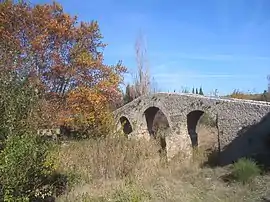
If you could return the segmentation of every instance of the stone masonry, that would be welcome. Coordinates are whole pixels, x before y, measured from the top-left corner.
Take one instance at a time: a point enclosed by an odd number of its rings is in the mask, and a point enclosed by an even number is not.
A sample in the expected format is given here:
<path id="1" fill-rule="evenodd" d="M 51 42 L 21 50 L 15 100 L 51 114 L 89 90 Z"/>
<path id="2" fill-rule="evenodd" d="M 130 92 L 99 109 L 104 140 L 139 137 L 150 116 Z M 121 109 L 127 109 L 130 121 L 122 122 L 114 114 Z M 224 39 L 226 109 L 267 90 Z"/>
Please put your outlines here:
<path id="1" fill-rule="evenodd" d="M 179 152 L 184 150 L 187 155 L 191 155 L 192 149 L 191 137 L 188 132 L 195 129 L 198 120 L 203 112 L 205 112 L 216 121 L 216 126 L 219 132 L 217 139 L 219 145 L 220 151 L 221 162 L 225 164 L 230 163 L 243 156 L 256 154 L 268 151 L 270 144 L 270 119 L 270 103 L 266 102 L 232 99 L 215 98 L 191 94 L 165 93 L 156 93 L 156 94 L 140 97 L 120 108 L 114 112 L 115 118 L 119 121 L 118 125 L 121 126 L 120 120 L 126 119 L 129 125 L 126 134 L 131 137 L 136 136 L 141 137 L 150 138 L 149 131 L 157 109 L 161 110 L 168 120 L 169 126 L 169 130 L 165 136 L 168 159 L 170 159 Z M 192 121 L 188 119 L 193 112 Z M 148 111 L 151 111 L 151 113 L 147 115 Z M 192 127 L 188 129 L 191 125 Z"/>

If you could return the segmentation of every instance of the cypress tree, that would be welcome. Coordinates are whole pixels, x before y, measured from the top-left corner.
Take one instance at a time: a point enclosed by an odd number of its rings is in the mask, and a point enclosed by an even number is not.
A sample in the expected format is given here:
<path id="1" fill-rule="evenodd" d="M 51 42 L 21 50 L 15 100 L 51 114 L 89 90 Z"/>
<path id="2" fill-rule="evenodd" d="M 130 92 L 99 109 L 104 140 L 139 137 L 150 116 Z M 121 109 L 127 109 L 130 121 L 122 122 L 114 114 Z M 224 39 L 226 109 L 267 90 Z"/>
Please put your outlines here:
<path id="1" fill-rule="evenodd" d="M 125 93 L 124 100 L 125 104 L 126 104 L 132 101 L 132 99 L 130 93 L 130 86 L 129 83 L 126 87 L 126 92 Z"/>
<path id="2" fill-rule="evenodd" d="M 203 87 L 200 87 L 199 92 L 200 95 L 204 95 L 202 88 Z"/>

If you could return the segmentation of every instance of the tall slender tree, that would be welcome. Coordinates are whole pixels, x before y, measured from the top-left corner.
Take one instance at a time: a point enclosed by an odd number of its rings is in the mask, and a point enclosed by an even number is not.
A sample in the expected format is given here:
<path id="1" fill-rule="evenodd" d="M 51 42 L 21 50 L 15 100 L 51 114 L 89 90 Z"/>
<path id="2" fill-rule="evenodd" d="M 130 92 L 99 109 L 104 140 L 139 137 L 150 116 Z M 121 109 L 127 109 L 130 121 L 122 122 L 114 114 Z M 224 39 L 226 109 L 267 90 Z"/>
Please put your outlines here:
<path id="1" fill-rule="evenodd" d="M 126 89 L 124 97 L 124 104 L 129 103 L 131 100 L 132 102 L 131 90 L 132 90 L 130 85 L 129 83 L 126 87 Z"/>
<path id="2" fill-rule="evenodd" d="M 200 87 L 199 92 L 200 95 L 204 95 L 202 88 L 203 87 Z"/>
<path id="3" fill-rule="evenodd" d="M 129 91 L 131 100 L 132 100 L 142 95 L 146 95 L 157 91 L 157 84 L 154 80 L 154 78 L 152 78 L 153 83 L 150 81 L 149 68 L 149 62 L 147 58 L 147 52 L 146 43 L 144 38 L 142 34 L 140 33 L 136 40 L 135 45 L 136 60 L 137 66 L 137 72 L 131 76 L 133 76 L 133 82 L 134 83 L 129 86 L 130 90 Z"/>

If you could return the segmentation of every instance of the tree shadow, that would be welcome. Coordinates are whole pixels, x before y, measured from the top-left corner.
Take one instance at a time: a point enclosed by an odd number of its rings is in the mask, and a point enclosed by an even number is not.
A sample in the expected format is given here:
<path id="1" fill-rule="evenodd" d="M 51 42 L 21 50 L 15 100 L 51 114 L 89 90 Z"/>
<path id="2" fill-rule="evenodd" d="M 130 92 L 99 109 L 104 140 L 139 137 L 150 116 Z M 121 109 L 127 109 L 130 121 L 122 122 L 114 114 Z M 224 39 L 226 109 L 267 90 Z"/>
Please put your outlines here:
<path id="1" fill-rule="evenodd" d="M 269 113 L 261 119 L 259 123 L 247 125 L 237 132 L 237 137 L 233 140 L 226 146 L 220 152 L 215 150 L 209 154 L 208 159 L 204 164 L 205 165 L 213 167 L 218 166 L 226 166 L 235 162 L 239 159 L 245 157 L 253 160 L 261 166 L 266 170 L 270 170 L 270 113 Z"/>
<path id="2" fill-rule="evenodd" d="M 51 186 L 53 187 L 53 195 L 43 196 L 45 197 L 39 196 L 34 196 L 30 198 L 30 201 L 35 202 L 42 202 L 40 201 L 47 202 L 55 202 L 57 197 L 58 197 L 64 194 L 68 187 L 68 178 L 66 175 L 59 173 L 55 172 L 50 176 L 46 177 L 48 178 L 44 180 L 44 184 L 48 186 L 48 187 Z M 46 190 L 45 188 L 44 190 Z"/>

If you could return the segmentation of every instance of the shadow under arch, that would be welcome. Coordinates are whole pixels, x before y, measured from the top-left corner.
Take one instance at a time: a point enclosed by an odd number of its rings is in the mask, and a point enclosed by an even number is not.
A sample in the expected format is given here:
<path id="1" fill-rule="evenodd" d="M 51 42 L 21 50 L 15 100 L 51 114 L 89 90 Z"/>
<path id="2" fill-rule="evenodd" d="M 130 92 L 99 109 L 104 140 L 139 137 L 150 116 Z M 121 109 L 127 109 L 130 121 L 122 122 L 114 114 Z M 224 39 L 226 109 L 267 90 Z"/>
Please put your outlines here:
<path id="1" fill-rule="evenodd" d="M 152 107 L 148 107 L 144 112 L 144 114 L 147 126 L 147 129 L 149 133 L 149 135 L 155 139 L 159 138 L 159 142 L 162 150 L 165 150 L 166 148 L 166 140 L 165 138 L 166 134 L 165 134 L 170 127 L 170 125 L 167 117 L 159 107 L 151 106 Z M 157 136 L 158 134 L 158 138 Z"/>
<path id="2" fill-rule="evenodd" d="M 120 119 L 119 119 L 123 130 L 124 134 L 128 135 L 129 134 L 133 131 L 131 124 L 127 117 L 123 116 L 121 116 Z"/>
<path id="3" fill-rule="evenodd" d="M 187 118 L 187 125 L 188 133 L 190 137 L 192 146 L 193 148 L 198 147 L 198 135 L 196 131 L 197 126 L 199 121 L 201 117 L 205 112 L 201 110 L 195 110 L 188 113 Z"/>

